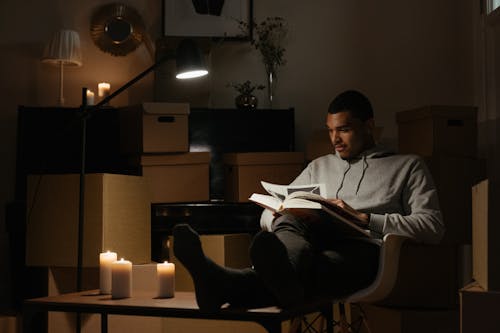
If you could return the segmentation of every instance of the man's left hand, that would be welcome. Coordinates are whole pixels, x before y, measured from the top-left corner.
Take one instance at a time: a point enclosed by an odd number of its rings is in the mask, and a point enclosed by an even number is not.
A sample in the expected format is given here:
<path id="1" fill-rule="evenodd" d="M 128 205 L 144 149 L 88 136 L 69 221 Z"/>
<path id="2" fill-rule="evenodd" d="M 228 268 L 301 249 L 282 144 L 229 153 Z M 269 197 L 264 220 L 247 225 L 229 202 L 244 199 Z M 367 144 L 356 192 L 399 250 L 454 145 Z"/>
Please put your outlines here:
<path id="1" fill-rule="evenodd" d="M 354 209 L 342 200 L 340 199 L 330 199 L 328 200 L 340 207 L 354 215 L 354 216 L 358 217 L 359 221 L 354 221 L 358 224 L 363 227 L 367 227 L 369 223 L 369 214 L 363 213 L 358 211 Z"/>

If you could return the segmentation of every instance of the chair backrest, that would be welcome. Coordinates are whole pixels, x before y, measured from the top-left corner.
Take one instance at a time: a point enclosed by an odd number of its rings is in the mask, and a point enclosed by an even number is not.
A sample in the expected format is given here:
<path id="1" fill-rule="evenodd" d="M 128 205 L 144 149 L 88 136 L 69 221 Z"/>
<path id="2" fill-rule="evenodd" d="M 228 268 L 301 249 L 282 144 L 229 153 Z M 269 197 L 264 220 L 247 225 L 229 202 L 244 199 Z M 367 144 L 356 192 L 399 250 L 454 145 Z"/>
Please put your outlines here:
<path id="1" fill-rule="evenodd" d="M 352 294 L 346 297 L 343 302 L 347 303 L 362 302 L 375 302 L 384 299 L 392 290 L 395 285 L 397 279 L 400 253 L 403 243 L 411 238 L 404 236 L 393 234 L 386 234 L 382 241 L 379 259 L 379 265 L 377 275 L 374 281 L 371 285 Z"/>

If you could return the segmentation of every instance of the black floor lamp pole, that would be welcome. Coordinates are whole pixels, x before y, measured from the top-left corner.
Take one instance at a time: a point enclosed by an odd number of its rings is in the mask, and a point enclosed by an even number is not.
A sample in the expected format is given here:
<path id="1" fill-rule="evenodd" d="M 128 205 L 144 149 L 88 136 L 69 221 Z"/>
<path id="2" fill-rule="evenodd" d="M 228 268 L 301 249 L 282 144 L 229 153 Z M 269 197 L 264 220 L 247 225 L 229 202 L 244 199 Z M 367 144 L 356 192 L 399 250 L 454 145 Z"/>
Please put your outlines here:
<path id="1" fill-rule="evenodd" d="M 86 151 L 87 121 L 94 113 L 99 111 L 100 107 L 106 104 L 166 61 L 173 59 L 177 59 L 177 71 L 184 73 L 178 75 L 177 78 L 193 78 L 209 74 L 205 67 L 203 57 L 195 42 L 189 39 L 185 39 L 180 42 L 177 48 L 176 52 L 170 51 L 161 56 L 161 58 L 152 65 L 95 105 L 88 106 L 86 96 L 87 92 L 87 88 L 82 88 L 82 104 L 80 108 L 81 126 L 81 162 L 79 184 L 79 204 L 77 266 L 77 291 L 82 291 L 82 278 L 83 256 L 85 209 L 85 184 L 86 162 Z M 77 314 L 76 331 L 79 333 L 81 329 L 80 313 Z"/>
<path id="2" fill-rule="evenodd" d="M 81 160 L 79 186 L 79 208 L 78 231 L 77 280 L 77 291 L 82 291 L 82 277 L 83 255 L 83 236 L 85 212 L 84 206 L 85 202 L 85 184 L 86 162 L 86 150 L 87 122 L 88 118 L 92 116 L 94 112 L 98 111 L 100 107 L 106 104 L 115 97 L 127 89 L 164 62 L 175 57 L 173 54 L 168 54 L 151 66 L 145 70 L 111 94 L 95 105 L 88 106 L 86 102 L 86 96 L 87 88 L 82 88 L 82 102 L 80 118 L 81 116 Z"/>
<path id="3" fill-rule="evenodd" d="M 83 250 L 84 237 L 85 203 L 85 185 L 86 163 L 86 147 L 87 125 L 88 119 L 104 105 L 134 84 L 152 71 L 157 67 L 167 61 L 167 60 L 175 58 L 175 55 L 169 53 L 145 70 L 111 94 L 106 97 L 97 104 L 89 106 L 86 98 L 87 88 L 82 88 L 82 104 L 80 108 L 81 126 L 81 140 L 80 155 L 81 159 L 79 183 L 79 206 L 78 225 L 77 272 L 77 291 L 82 291 Z M 79 333 L 81 329 L 81 320 L 79 312 L 77 315 L 76 330 Z"/>
<path id="4" fill-rule="evenodd" d="M 77 269 L 77 291 L 82 291 L 82 277 L 83 255 L 83 230 L 84 224 L 85 188 L 86 144 L 86 138 L 87 116 L 81 113 L 81 159 L 79 183 L 79 207 L 78 230 Z M 81 112 L 85 112 L 87 102 L 86 98 L 87 88 L 82 88 L 82 101 Z M 80 333 L 81 329 L 81 317 L 80 313 L 77 313 L 76 318 L 76 332 Z"/>

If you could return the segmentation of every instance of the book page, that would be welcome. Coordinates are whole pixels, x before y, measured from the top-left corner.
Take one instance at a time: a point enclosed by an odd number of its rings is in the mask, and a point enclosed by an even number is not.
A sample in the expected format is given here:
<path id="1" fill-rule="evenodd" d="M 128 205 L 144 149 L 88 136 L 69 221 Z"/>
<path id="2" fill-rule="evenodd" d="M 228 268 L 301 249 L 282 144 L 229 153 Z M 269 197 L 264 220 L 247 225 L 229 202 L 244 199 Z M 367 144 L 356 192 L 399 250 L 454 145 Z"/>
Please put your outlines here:
<path id="1" fill-rule="evenodd" d="M 321 183 L 317 184 L 301 185 L 282 185 L 274 184 L 263 181 L 261 181 L 262 187 L 271 195 L 283 201 L 286 197 L 293 193 L 298 191 L 303 192 L 308 192 L 315 193 L 323 197 L 327 197 L 325 184 Z"/>
<path id="2" fill-rule="evenodd" d="M 304 209 L 322 209 L 322 205 L 318 202 L 317 202 L 302 198 L 291 198 L 287 197 L 283 203 L 282 205 L 282 209 L 289 209 L 293 208 Z"/>
<path id="3" fill-rule="evenodd" d="M 321 196 L 314 193 L 299 191 L 297 191 L 288 196 L 286 200 L 291 199 L 299 198 L 317 202 L 335 212 L 343 217 L 352 221 L 357 221 L 361 222 L 359 218 L 355 215 Z"/>
<path id="4" fill-rule="evenodd" d="M 250 197 L 249 200 L 256 203 L 262 207 L 269 209 L 275 212 L 277 212 L 281 210 L 282 205 L 282 201 L 275 197 L 268 195 L 261 194 L 257 193 L 253 193 Z"/>

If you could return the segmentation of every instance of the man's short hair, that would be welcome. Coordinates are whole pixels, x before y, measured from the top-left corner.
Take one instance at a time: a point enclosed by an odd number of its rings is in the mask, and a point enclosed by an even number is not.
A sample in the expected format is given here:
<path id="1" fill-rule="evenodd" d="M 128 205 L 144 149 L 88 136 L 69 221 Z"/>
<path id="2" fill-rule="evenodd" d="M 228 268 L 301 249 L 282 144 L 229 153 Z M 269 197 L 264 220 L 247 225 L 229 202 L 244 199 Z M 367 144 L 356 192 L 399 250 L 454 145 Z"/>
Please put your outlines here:
<path id="1" fill-rule="evenodd" d="M 352 117 L 365 121 L 373 118 L 373 110 L 371 104 L 369 100 L 366 96 L 359 92 L 354 90 L 347 90 L 338 95 L 330 104 L 328 109 L 328 113 L 333 114 L 340 112 L 347 111 L 351 113 Z"/>

